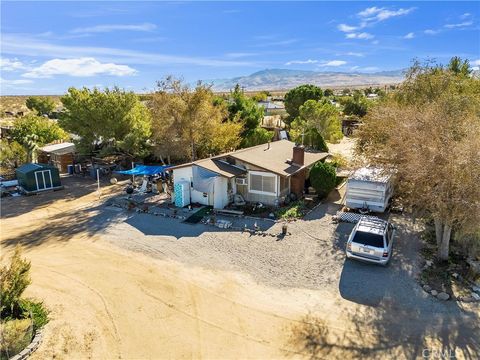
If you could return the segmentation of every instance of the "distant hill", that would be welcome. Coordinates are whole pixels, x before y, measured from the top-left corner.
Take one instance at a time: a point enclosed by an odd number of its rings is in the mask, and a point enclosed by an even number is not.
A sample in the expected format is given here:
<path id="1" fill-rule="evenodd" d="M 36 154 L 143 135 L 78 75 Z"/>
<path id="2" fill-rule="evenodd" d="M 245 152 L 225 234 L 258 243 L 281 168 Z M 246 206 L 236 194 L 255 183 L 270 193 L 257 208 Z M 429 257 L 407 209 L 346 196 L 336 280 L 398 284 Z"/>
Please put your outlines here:
<path id="1" fill-rule="evenodd" d="M 397 83 L 403 81 L 403 70 L 389 71 L 385 71 L 373 73 L 343 72 L 323 72 L 285 69 L 265 69 L 246 76 L 237 77 L 229 79 L 221 79 L 207 80 L 207 82 L 212 83 L 214 91 L 227 91 L 233 88 L 237 83 L 248 91 L 263 90 L 286 90 L 302 84 L 314 84 L 323 87 L 333 87 L 369 85 L 377 85 Z"/>

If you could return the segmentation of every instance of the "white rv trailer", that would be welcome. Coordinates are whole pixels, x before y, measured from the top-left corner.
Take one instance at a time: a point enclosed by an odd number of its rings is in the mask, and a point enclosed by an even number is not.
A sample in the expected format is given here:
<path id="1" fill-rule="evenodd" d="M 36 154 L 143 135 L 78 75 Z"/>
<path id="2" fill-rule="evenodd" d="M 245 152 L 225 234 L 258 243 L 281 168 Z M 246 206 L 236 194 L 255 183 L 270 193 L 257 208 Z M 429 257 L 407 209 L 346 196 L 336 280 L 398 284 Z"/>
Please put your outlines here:
<path id="1" fill-rule="evenodd" d="M 388 205 L 393 192 L 393 189 L 391 179 L 391 174 L 387 174 L 383 169 L 375 168 L 360 168 L 353 173 L 349 178 L 347 184 L 345 205 L 351 209 L 362 209 L 374 212 L 384 212 Z"/>

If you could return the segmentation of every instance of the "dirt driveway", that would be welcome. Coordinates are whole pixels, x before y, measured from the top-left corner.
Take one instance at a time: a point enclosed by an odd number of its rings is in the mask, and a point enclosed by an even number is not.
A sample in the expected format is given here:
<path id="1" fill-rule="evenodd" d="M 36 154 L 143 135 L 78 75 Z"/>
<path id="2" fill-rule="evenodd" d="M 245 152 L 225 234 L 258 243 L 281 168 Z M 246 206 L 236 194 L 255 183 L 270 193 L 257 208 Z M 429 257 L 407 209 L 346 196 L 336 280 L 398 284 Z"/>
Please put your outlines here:
<path id="1" fill-rule="evenodd" d="M 479 352 L 478 308 L 459 308 L 455 302 L 440 303 L 423 293 L 413 281 L 416 271 L 416 234 L 411 224 L 396 219 L 402 235 L 397 244 L 391 267 L 380 268 L 344 260 L 343 252 L 346 238 L 351 226 L 347 224 L 335 225 L 330 222 L 337 205 L 321 206 L 304 220 L 289 225 L 292 235 L 282 240 L 220 230 L 202 225 L 185 225 L 176 220 L 114 210 L 105 206 L 94 191 L 94 184 L 71 181 L 65 191 L 2 201 L 1 242 L 4 256 L 18 241 L 25 245 L 25 254 L 32 262 L 33 283 L 28 290 L 28 295 L 43 299 L 52 312 L 52 320 L 45 329 L 45 340 L 33 358 L 231 358 L 270 359 L 318 356 L 361 358 L 420 358 L 425 348 L 454 349 L 457 357 L 473 358 Z M 309 311 L 311 315 L 307 323 L 302 321 Z M 279 231 L 278 224 L 268 230 Z M 315 339 L 314 345 L 304 339 Z"/>

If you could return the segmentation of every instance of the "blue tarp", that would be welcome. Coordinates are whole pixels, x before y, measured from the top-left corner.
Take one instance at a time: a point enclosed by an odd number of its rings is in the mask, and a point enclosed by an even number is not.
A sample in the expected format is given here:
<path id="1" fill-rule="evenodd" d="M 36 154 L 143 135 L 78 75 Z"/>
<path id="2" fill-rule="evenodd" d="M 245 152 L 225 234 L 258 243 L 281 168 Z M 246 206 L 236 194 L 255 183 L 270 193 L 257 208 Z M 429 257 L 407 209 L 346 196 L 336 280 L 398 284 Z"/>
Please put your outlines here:
<path id="1" fill-rule="evenodd" d="M 169 168 L 171 166 L 156 166 L 138 165 L 132 169 L 123 171 L 115 171 L 115 173 L 117 173 L 127 175 L 138 175 L 136 176 L 145 175 L 155 175 L 160 174 Z"/>

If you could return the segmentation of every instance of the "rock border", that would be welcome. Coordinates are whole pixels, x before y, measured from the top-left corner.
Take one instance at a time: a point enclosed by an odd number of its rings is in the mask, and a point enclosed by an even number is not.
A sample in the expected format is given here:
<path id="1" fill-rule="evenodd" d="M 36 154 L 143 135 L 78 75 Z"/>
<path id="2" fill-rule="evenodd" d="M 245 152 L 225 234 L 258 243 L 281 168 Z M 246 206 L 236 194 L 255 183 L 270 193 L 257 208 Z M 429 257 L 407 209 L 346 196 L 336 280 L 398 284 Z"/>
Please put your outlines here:
<path id="1" fill-rule="evenodd" d="M 39 346 L 42 340 L 42 332 L 41 330 L 37 330 L 34 337 L 29 345 L 19 353 L 9 359 L 10 360 L 20 360 L 27 359 Z"/>
<path id="2" fill-rule="evenodd" d="M 420 285 L 425 292 L 434 297 L 440 300 L 445 301 L 451 299 L 455 300 L 459 302 L 471 303 L 480 302 L 480 284 L 476 285 L 470 285 L 471 293 L 469 296 L 451 296 L 446 292 L 434 289 L 429 285 L 423 282 L 420 282 Z M 452 275 L 456 278 L 459 278 L 461 276 L 455 273 Z"/>

